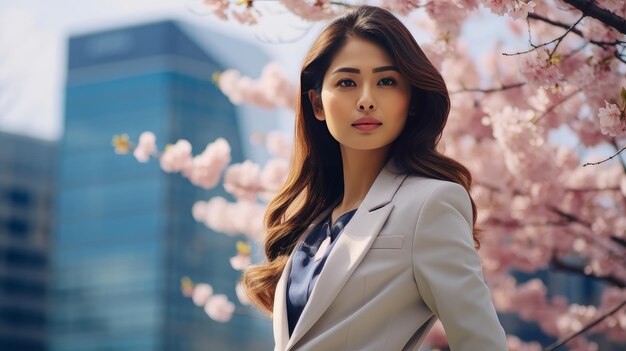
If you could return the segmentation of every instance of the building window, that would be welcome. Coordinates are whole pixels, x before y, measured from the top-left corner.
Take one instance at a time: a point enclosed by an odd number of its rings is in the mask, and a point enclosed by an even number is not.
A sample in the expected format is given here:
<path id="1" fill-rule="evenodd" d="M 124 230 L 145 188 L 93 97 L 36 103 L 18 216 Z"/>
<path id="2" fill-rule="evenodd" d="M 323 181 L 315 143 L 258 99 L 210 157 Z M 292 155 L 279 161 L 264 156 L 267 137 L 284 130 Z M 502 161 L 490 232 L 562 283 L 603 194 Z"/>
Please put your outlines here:
<path id="1" fill-rule="evenodd" d="M 0 290 L 6 295 L 18 295 L 24 297 L 43 297 L 46 292 L 45 286 L 43 282 L 32 281 L 21 278 L 6 277 L 4 278 L 0 278 Z"/>
<path id="2" fill-rule="evenodd" d="M 17 267 L 32 268 L 41 269 L 45 267 L 47 259 L 43 253 L 35 251 L 19 249 L 15 248 L 10 248 L 0 252 L 6 264 L 10 267 Z"/>
<path id="3" fill-rule="evenodd" d="M 29 224 L 25 220 L 13 217 L 8 219 L 6 223 L 6 227 L 9 233 L 10 234 L 16 237 L 24 237 L 28 234 L 29 230 Z"/>
<path id="4" fill-rule="evenodd" d="M 10 205 L 18 207 L 29 207 L 32 202 L 32 197 L 30 193 L 24 189 L 16 188 L 9 190 L 6 194 L 6 196 L 9 201 Z"/>

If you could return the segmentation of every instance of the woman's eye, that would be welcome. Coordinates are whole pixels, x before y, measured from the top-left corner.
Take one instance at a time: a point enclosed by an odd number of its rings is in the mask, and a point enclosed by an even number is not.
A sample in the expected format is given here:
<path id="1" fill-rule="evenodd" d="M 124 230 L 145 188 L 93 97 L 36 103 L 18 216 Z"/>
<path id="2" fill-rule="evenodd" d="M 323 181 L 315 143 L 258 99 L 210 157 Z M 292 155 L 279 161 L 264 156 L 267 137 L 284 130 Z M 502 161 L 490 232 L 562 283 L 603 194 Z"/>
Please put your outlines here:
<path id="1" fill-rule="evenodd" d="M 346 87 L 347 86 L 342 84 L 342 83 L 347 82 L 352 82 L 352 80 L 342 80 L 340 81 L 339 81 L 337 85 L 342 87 Z"/>
<path id="2" fill-rule="evenodd" d="M 384 78 L 379 81 L 380 82 L 388 82 L 385 84 L 386 83 L 381 84 L 387 86 L 389 85 L 393 85 L 395 84 L 395 80 L 392 78 Z M 339 81 L 337 84 L 337 86 L 344 87 L 352 86 L 350 85 L 346 85 L 342 83 L 350 82 L 348 83 L 354 83 L 353 81 L 348 79 L 346 79 Z"/>
<path id="3" fill-rule="evenodd" d="M 383 81 L 387 81 L 391 83 L 388 84 L 383 84 L 386 85 L 390 85 L 395 84 L 395 80 L 391 78 L 384 78 L 380 80 Z"/>

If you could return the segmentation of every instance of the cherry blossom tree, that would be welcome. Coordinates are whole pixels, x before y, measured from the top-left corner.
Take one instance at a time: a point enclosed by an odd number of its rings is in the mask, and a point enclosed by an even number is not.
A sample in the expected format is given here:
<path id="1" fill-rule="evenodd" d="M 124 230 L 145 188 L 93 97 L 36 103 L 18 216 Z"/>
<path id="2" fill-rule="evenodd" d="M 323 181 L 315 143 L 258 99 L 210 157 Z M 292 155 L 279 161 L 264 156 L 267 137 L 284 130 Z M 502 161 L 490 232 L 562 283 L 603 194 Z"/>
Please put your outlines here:
<path id="1" fill-rule="evenodd" d="M 486 277 L 498 312 L 513 313 L 525 322 L 536 323 L 544 333 L 559 340 L 547 347 L 509 335 L 510 350 L 551 350 L 565 343 L 572 350 L 598 350 L 598 346 L 586 337 L 599 334 L 616 343 L 626 343 L 626 259 L 626 160 L 622 152 L 626 147 L 626 2 L 620 0 L 382 0 L 358 2 L 381 6 L 406 20 L 406 24 L 428 33 L 431 40 L 420 44 L 448 84 L 452 108 L 442 141 L 444 153 L 468 166 L 474 178 L 472 193 L 479 210 L 478 225 L 486 229 L 480 252 Z M 250 264 L 250 243 L 262 244 L 264 204 L 276 193 L 288 174 L 291 140 L 277 132 L 251 135 L 251 142 L 265 145 L 272 157 L 264 166 L 248 161 L 231 165 L 229 143 L 220 137 L 194 157 L 189 142 L 181 140 L 158 153 L 153 133 L 144 132 L 135 147 L 126 135 L 113 137 L 117 153 L 133 152 L 139 163 L 157 158 L 164 172 L 179 172 L 195 185 L 209 190 L 218 185 L 223 174 L 223 188 L 237 200 L 233 204 L 220 196 L 196 203 L 191 210 L 194 218 L 215 231 L 232 236 L 243 235 L 248 242 L 237 241 L 237 255 L 230 260 L 234 269 L 243 270 Z M 247 104 L 269 109 L 293 109 L 298 85 L 282 73 L 277 63 L 269 63 L 258 78 L 243 76 L 233 68 L 214 74 L 214 81 L 234 105 Z M 570 304 L 562 295 L 549 297 L 548 289 L 539 278 L 519 283 L 511 272 L 533 273 L 545 269 L 583 276 L 605 284 L 599 305 Z M 461 35 L 464 23 L 482 9 L 507 20 L 505 29 L 520 45 L 521 51 L 504 50 L 500 44 L 474 61 Z M 273 15 L 263 12 L 262 1 L 191 0 L 188 7 L 252 28 L 265 16 Z M 183 293 L 215 320 L 225 322 L 236 308 L 223 294 L 214 294 L 210 284 L 195 284 L 185 277 L 181 282 Z M 308 24 L 332 19 L 356 3 L 325 0 L 280 0 L 276 2 Z M 427 343 L 444 349 L 447 345 L 443 328 L 438 322 L 430 332 Z M 241 305 L 249 305 L 238 282 L 235 288 Z"/>

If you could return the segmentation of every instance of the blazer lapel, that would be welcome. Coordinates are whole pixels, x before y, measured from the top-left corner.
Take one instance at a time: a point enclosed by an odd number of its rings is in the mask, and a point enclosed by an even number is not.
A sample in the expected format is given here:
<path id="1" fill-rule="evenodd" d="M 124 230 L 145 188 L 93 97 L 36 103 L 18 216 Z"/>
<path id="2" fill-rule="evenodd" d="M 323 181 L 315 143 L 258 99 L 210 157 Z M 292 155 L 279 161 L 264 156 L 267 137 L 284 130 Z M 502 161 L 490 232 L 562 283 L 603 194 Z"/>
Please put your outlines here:
<path id="1" fill-rule="evenodd" d="M 278 333 L 281 337 L 279 350 L 288 350 L 296 344 L 322 315 L 334 299 L 363 258 L 393 209 L 392 199 L 407 175 L 393 173 L 389 161 L 378 175 L 359 207 L 338 238 L 327 259 L 290 339 L 288 333 L 286 307 L 286 279 L 289 274 L 291 266 L 291 256 L 279 283 L 276 296 L 280 300 L 274 302 L 274 307 L 278 307 L 277 311 L 282 313 L 278 328 L 283 328 Z M 327 214 L 333 206 L 322 213 Z M 286 344 L 285 349 L 281 347 Z"/>
<path id="2" fill-rule="evenodd" d="M 289 338 L 288 320 L 286 302 L 287 283 L 291 269 L 292 260 L 295 253 L 300 244 L 317 224 L 324 219 L 333 208 L 338 205 L 341 199 L 339 198 L 330 206 L 318 215 L 301 235 L 284 268 L 276 287 L 273 308 L 272 318 L 275 319 L 273 326 L 273 331 L 275 342 L 275 350 L 285 351 Z"/>

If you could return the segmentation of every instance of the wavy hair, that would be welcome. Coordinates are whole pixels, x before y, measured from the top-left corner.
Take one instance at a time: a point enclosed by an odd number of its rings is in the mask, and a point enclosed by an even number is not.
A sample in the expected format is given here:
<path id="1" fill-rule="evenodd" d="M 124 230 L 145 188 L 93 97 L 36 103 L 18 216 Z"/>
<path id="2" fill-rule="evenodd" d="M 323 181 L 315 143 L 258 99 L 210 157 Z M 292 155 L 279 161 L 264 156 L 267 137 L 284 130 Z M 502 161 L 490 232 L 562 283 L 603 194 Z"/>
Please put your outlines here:
<path id="1" fill-rule="evenodd" d="M 472 180 L 469 170 L 458 162 L 440 153 L 437 149 L 450 109 L 450 101 L 446 85 L 441 75 L 429 60 L 406 27 L 389 11 L 375 6 L 361 5 L 333 20 L 318 36 L 304 58 L 300 78 L 300 93 L 297 97 L 294 144 L 289 173 L 285 182 L 275 197 L 268 204 L 264 219 L 265 231 L 264 245 L 265 261 L 247 268 L 242 277 L 243 287 L 252 304 L 271 317 L 276 287 L 286 263 L 298 240 L 311 222 L 325 209 L 337 200 L 343 191 L 343 173 L 339 143 L 331 135 L 325 123 L 321 123 L 314 117 L 312 104 L 307 95 L 309 90 L 314 89 L 320 97 L 324 76 L 334 56 L 347 40 L 354 37 L 372 41 L 385 50 L 411 85 L 410 109 L 404 128 L 389 149 L 386 161 L 391 159 L 397 169 L 403 173 L 455 182 L 463 186 L 469 193 Z M 483 229 L 474 227 L 473 234 L 476 249 L 480 248 L 479 236 Z M 475 225 L 477 214 L 475 201 L 470 197 Z"/>

